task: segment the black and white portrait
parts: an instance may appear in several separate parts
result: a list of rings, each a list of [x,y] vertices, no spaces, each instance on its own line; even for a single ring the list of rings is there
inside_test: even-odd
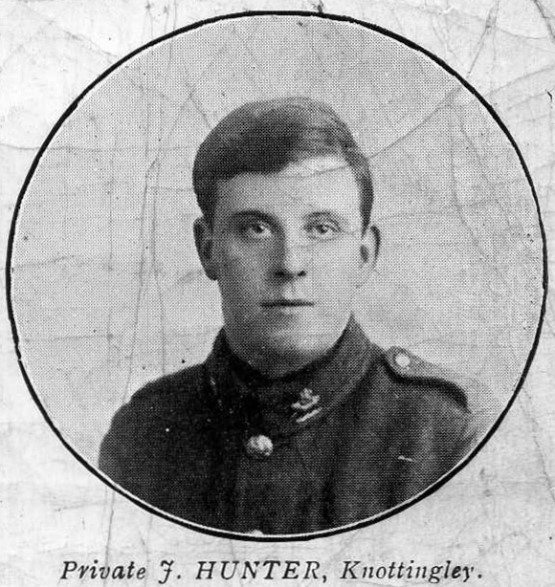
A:
[[[542,238],[535,202],[522,161],[504,126],[471,87],[424,52],[380,31],[347,22],[316,17],[259,15],[214,22],[155,43],[119,65],[85,93],[49,140],[27,184],[18,220],[12,262],[12,302],[22,362],[36,397],[66,444],[113,487],[149,509],[195,527],[247,536],[308,536],[375,521],[432,492],[466,462],[486,438],[515,394],[535,343],[542,300]]]

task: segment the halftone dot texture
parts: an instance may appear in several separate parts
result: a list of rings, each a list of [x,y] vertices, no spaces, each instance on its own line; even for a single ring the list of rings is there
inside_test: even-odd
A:
[[[85,97],[63,124],[40,161],[23,200],[14,243],[12,297],[24,365],[43,404],[65,438],[90,462],[96,463],[98,446],[116,409],[147,381],[204,359],[222,322],[218,287],[204,276],[193,245],[192,222],[199,214],[191,184],[191,169],[197,148],[211,128],[230,111],[247,101],[299,94],[329,103],[347,124],[369,159],[375,187],[373,220],[382,230],[382,250],[374,276],[360,296],[356,314],[371,340],[384,346],[397,345],[484,383],[502,405],[511,397],[527,360],[537,328],[542,297],[542,242],[534,199],[515,150],[484,106],[455,78],[430,59],[390,37],[357,25],[310,17],[258,16],[214,23],[174,37],[146,50],[118,68]]]

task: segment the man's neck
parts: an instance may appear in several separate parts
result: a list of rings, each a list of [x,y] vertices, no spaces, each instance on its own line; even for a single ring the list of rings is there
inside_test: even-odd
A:
[[[269,379],[279,379],[300,371],[304,369],[308,366],[322,358],[327,353],[323,353],[309,357],[297,357],[293,358],[289,357],[276,357],[272,354],[272,358],[259,356],[247,358],[237,355],[241,360],[245,362],[251,367]]]
[[[256,349],[250,349],[240,344],[235,343],[226,333],[226,341],[232,353],[241,361],[264,376],[270,379],[278,379],[303,370],[311,365],[320,361],[332,353],[337,346],[346,329],[332,342],[323,348],[316,349],[312,352],[308,353],[285,352],[281,353],[274,350]]]

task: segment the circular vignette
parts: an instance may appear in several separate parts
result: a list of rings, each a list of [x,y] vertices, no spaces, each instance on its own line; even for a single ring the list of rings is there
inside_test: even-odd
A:
[[[115,490],[150,513],[190,529],[199,531],[213,536],[259,542],[304,541],[328,536],[372,525],[402,511],[430,495],[460,471],[481,449],[497,429],[515,400],[528,372],[538,345],[545,312],[548,279],[546,239],[537,196],[528,168],[514,139],[493,108],[469,83],[441,59],[412,41],[376,25],[345,16],[306,11],[251,11],[230,14],[201,21],[179,29],[152,41],[137,49],[108,68],[76,98],[56,123],[37,153],[17,198],[9,234],[6,267],[6,286],[9,318],[18,362],[25,382],[34,400],[43,416],[62,443],[78,461],[92,473]],[[174,516],[156,508],[116,485],[112,480],[83,458],[59,430],[38,396],[24,365],[20,345],[20,340],[14,312],[11,275],[15,236],[22,202],[31,180],[46,150],[64,123],[77,108],[83,99],[107,77],[136,56],[167,40],[210,24],[257,17],[297,17],[353,24],[392,39],[428,58],[455,79],[484,107],[508,140],[517,156],[533,197],[542,241],[542,287],[541,306],[532,345],[524,367],[514,391],[495,422],[483,439],[469,454],[450,471],[423,491],[407,501],[368,519],[344,526],[308,534],[254,536],[202,526]]]

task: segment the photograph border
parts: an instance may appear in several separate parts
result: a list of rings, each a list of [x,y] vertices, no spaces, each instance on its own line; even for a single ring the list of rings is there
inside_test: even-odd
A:
[[[173,31],[144,44],[113,64],[84,89],[65,111],[55,124],[40,147],[32,162],[16,201],[9,231],[5,272],[8,315],[18,363],[25,383],[45,420],[65,447],[85,468],[111,488],[148,512],[187,528],[213,536],[255,542],[283,542],[304,541],[326,537],[370,526],[406,509],[430,495],[447,482],[472,460],[489,440],[498,428],[517,397],[531,366],[538,346],[546,309],[548,285],[547,242],[538,197],[529,171],[519,148],[511,134],[494,109],[471,84],[445,62],[426,49],[405,37],[374,24],[347,16],[329,13],[297,10],[259,10],[253,11],[237,12],[201,20]],[[86,96],[100,83],[116,70],[139,54],[167,40],[210,24],[259,16],[313,18],[357,25],[395,40],[429,58],[466,88],[486,109],[506,136],[517,155],[534,199],[542,243],[542,301],[532,346],[514,392],[484,438],[450,471],[416,496],[374,517],[341,527],[307,534],[254,536],[202,526],[174,516],[156,508],[118,486],[114,482],[81,456],[62,435],[48,414],[33,386],[24,366],[14,312],[11,279],[13,250],[19,215],[23,199],[42,157],[56,134]]]

